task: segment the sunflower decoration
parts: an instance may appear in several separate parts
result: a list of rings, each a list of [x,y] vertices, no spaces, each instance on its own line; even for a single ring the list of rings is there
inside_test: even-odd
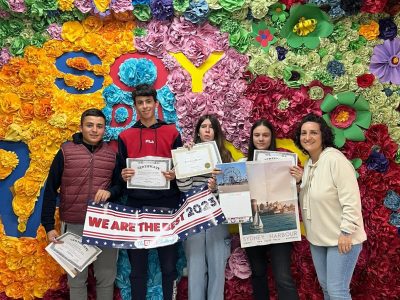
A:
[[[294,48],[300,48],[303,44],[306,48],[313,49],[318,47],[320,43],[320,38],[329,36],[333,31],[334,26],[331,23],[327,14],[322,11],[318,6],[311,4],[300,5],[296,4],[291,7],[290,11],[290,15],[280,33],[282,37],[287,39],[288,45]]]
[[[357,97],[355,93],[351,92],[342,92],[334,96],[329,93],[321,104],[321,110],[324,112],[323,117],[326,122],[333,130],[335,137],[334,142],[337,147],[342,147],[345,143],[346,139],[354,141],[363,141],[365,137],[362,129],[368,129],[371,123],[371,113],[369,110],[369,105],[365,98],[361,95]]]

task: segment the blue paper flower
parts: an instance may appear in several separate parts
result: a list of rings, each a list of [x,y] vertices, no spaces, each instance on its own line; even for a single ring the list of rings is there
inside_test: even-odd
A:
[[[339,77],[345,74],[345,68],[343,64],[343,63],[340,62],[335,60],[333,60],[329,62],[327,66],[327,71],[335,77],[339,76]]]
[[[389,190],[384,200],[384,206],[393,211],[396,211],[400,209],[400,197],[395,191],[391,190]]]
[[[206,1],[204,0],[199,0],[197,1],[191,0],[189,6],[189,8],[185,11],[184,16],[185,19],[195,24],[200,23],[206,20],[209,12],[209,7]]]
[[[146,4],[144,5],[149,4],[150,4],[150,0],[132,0],[132,5],[141,5]]]
[[[394,212],[390,215],[389,223],[392,225],[400,228],[400,213]]]
[[[152,85],[155,81],[157,77],[157,70],[154,64],[151,60],[143,58],[139,59],[134,58],[130,58],[120,65],[118,74],[122,82],[130,87],[134,87],[140,84],[147,84]]]
[[[378,172],[382,173],[386,172],[389,166],[389,162],[387,158],[385,157],[383,153],[379,152],[378,149],[373,149],[370,155],[366,161],[367,167],[370,170],[374,170]]]
[[[158,20],[165,20],[169,19],[173,17],[173,1],[171,0],[151,0],[150,5],[154,18]]]
[[[128,300],[131,299],[131,292],[130,281],[129,277],[131,270],[131,268],[126,250],[122,249],[119,252],[117,264],[117,274],[115,282],[116,286],[120,289],[121,298],[124,300]]]
[[[174,111],[175,110],[174,106],[175,100],[174,94],[172,93],[167,85],[166,85],[161,88],[162,89],[157,90],[157,98],[159,102],[162,106],[164,110],[170,111]]]
[[[281,61],[285,59],[286,57],[286,53],[287,55],[288,50],[283,47],[279,46],[278,47],[277,45],[276,50],[278,54],[278,60]]]
[[[111,84],[104,89],[102,94],[107,104],[108,105],[113,106],[117,104],[124,104],[132,106],[133,104],[133,99],[132,101],[131,93],[123,91],[120,88],[113,84]]]
[[[112,108],[109,106],[107,106],[103,108],[102,111],[106,118],[106,123],[110,123],[112,118]]]
[[[117,123],[123,123],[128,119],[129,115],[129,114],[128,110],[124,107],[119,107],[115,112],[115,119]]]
[[[379,33],[379,38],[385,39],[392,39],[396,37],[397,35],[397,27],[392,18],[385,18],[379,20],[379,29],[380,35]]]

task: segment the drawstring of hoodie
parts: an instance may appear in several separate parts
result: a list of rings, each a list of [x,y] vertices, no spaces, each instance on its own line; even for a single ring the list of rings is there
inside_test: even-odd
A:
[[[311,164],[306,171],[307,174],[305,174],[307,179],[306,180],[304,188],[305,190],[303,194],[303,209],[306,213],[306,218],[307,220],[311,220],[311,209],[310,196],[311,182],[314,176],[314,173],[317,166],[317,163],[313,164]]]

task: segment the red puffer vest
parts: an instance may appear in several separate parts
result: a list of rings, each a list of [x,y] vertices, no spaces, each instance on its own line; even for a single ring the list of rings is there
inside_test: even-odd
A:
[[[84,223],[88,200],[92,200],[99,189],[106,189],[110,186],[116,161],[116,154],[105,142],[101,145],[92,153],[82,144],[76,144],[72,142],[66,142],[61,148],[63,152],[64,160],[64,168],[61,182],[60,193],[60,219],[65,222],[69,223],[80,224]]]

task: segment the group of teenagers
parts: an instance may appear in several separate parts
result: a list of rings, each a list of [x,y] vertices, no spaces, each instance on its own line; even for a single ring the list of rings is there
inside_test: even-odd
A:
[[[196,143],[216,141],[223,163],[233,162],[232,155],[225,146],[224,135],[217,117],[213,115],[203,115],[198,119],[192,140],[184,145],[175,124],[168,124],[156,118],[156,111],[159,106],[156,90],[150,85],[139,85],[132,94],[134,106],[138,115],[138,121],[119,135],[117,154],[103,139],[105,128],[105,117],[100,109],[87,109],[81,116],[80,132],[73,135],[72,141],[64,143],[56,155],[50,168],[43,199],[41,222],[46,231],[49,242],[60,243],[57,239],[61,233],[67,231],[82,235],[88,200],[97,202],[118,201],[123,194],[126,200],[125,205],[139,209],[144,206],[177,208],[182,193],[198,186],[207,185],[218,200],[218,192],[215,182],[216,172],[177,180],[173,169],[162,173],[170,183],[170,189],[164,190],[126,189],[126,182],[135,176],[135,170],[126,167],[126,159],[150,156],[171,158],[171,150],[184,146],[190,148]],[[296,179],[303,221],[317,276],[326,300],[350,299],[350,281],[363,243],[366,239],[361,211],[360,195],[354,168],[342,153],[334,147],[332,131],[321,117],[311,114],[304,117],[295,131],[294,141],[298,148],[310,157],[303,167],[295,166],[287,170]],[[230,236],[227,224],[219,224],[191,236],[183,242],[187,263],[189,300],[224,300],[225,267],[230,254]],[[300,299],[291,271],[292,242],[245,248],[252,272],[251,278],[254,300],[269,299],[269,291],[267,281],[267,268],[270,263],[278,297],[282,300]],[[93,264],[96,281],[97,299],[112,300],[117,267],[118,249],[102,248],[102,252]],[[130,280],[131,286],[131,299],[145,300],[147,288],[148,249],[127,249],[131,269]],[[157,248],[162,276],[163,299],[170,300],[176,296],[178,245],[174,244]],[[254,150],[277,150],[275,129],[267,120],[261,119],[254,123],[250,132],[247,161],[253,160]],[[71,300],[87,300],[87,282],[88,270],[86,269],[73,278],[68,275]],[[60,219],[62,225],[61,232],[56,230],[54,217],[58,198]]]

